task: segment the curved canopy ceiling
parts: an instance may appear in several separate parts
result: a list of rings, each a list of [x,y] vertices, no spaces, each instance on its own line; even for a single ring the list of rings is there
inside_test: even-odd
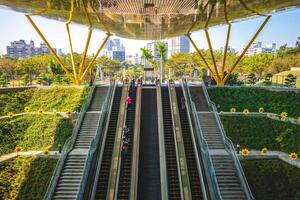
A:
[[[172,37],[185,34],[190,31],[194,31],[243,19],[250,17],[268,14],[273,12],[298,6],[300,5],[300,0],[73,0],[73,21],[82,24],[89,25],[86,13],[91,20],[92,26],[117,35],[121,37],[137,39],[159,39]],[[4,5],[19,11],[29,13],[39,13],[43,16],[53,18],[59,20],[68,20],[72,4],[72,0],[0,0],[0,5]]]

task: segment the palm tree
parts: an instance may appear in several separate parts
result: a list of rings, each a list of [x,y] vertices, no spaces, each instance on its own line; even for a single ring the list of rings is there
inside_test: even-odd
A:
[[[151,62],[153,59],[152,51],[149,49],[145,47],[144,47],[140,49],[142,53],[142,58],[144,58],[145,64],[146,66],[146,61],[149,61],[151,64]]]
[[[166,43],[162,42],[158,42],[155,47],[158,53],[158,55],[160,58],[161,68],[160,72],[161,76],[161,81],[164,81],[165,77],[164,66],[164,62],[165,64],[166,58],[167,48]]]

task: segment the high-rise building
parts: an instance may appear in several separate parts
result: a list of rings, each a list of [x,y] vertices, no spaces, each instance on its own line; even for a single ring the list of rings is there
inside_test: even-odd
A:
[[[234,48],[233,48],[230,46],[229,45],[227,49],[227,53],[237,54],[235,53],[237,53]],[[224,47],[221,47],[220,50],[221,53],[224,53]]]
[[[185,36],[178,36],[180,37],[175,37],[167,40],[168,46],[168,58],[171,57],[172,54],[179,53],[189,53],[190,51],[190,46],[189,39]]]
[[[26,44],[25,40],[20,40],[18,41],[11,42],[10,46],[7,46],[7,55],[12,58],[21,59],[33,56],[38,55],[50,54],[50,52],[46,45],[47,44],[41,43],[39,48],[34,46],[34,41],[31,40],[29,44]],[[56,52],[56,48],[54,48],[55,53]],[[61,51],[60,49],[60,53],[62,53]]]
[[[117,60],[121,62],[125,61],[125,48],[123,44],[122,45],[120,39],[109,39],[106,44],[104,49],[103,50],[103,55],[105,55],[112,58],[112,59]]]
[[[117,60],[121,62],[125,61],[125,51],[112,51],[112,56],[113,60]]]
[[[256,54],[264,53],[269,54],[275,54],[276,52],[276,43],[272,43],[271,45],[267,45],[264,47],[262,46],[262,42],[255,42],[257,43],[253,43],[250,47],[246,53],[246,55],[250,56]]]

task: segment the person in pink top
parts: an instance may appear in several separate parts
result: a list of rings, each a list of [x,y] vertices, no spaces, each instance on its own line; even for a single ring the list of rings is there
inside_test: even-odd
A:
[[[126,100],[126,102],[129,106],[132,102],[132,100],[130,96],[128,96]]]

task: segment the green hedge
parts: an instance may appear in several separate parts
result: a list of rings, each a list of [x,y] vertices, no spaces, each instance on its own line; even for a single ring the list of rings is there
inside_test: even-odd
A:
[[[72,87],[53,87],[47,88],[30,89],[22,91],[3,93],[5,94],[0,94],[0,116],[6,115],[9,112],[17,113],[24,112],[24,107],[29,106],[33,112],[43,108],[44,111],[54,111],[52,110],[68,112],[69,111],[73,111],[80,107],[80,106],[87,96],[89,91],[89,87],[82,87],[78,88]]]
[[[239,144],[243,147],[260,150],[264,147],[266,147],[270,150],[278,150],[289,153],[294,152],[298,152],[300,155],[300,126],[291,123],[274,120],[264,117],[237,116],[226,116],[222,115],[221,118],[224,128],[228,137],[232,140],[234,144]]]
[[[0,120],[0,155],[13,152],[17,146],[21,147],[23,151],[32,150],[43,150],[51,147],[52,150],[57,148],[59,143],[63,145],[67,138],[71,136],[73,128],[72,120],[53,115],[45,115],[37,114],[35,115],[25,115],[20,117],[16,117],[11,120],[5,119]]]
[[[32,157],[30,158],[18,157],[1,165],[0,166],[0,199],[6,200],[17,199],[23,200],[28,199],[42,199],[46,191],[54,170],[56,165],[57,161],[56,159],[44,158],[38,158]]]
[[[289,91],[280,91],[280,92],[257,88],[234,88],[219,87],[215,88],[209,88],[208,91],[211,100],[215,102],[215,104],[219,106],[218,111],[225,111],[229,112],[231,108],[235,107],[238,111],[242,111],[246,108],[253,112],[257,112],[260,107],[264,108],[266,112],[270,112],[279,114],[284,111],[288,113],[289,116],[297,118],[300,116],[300,93]]]
[[[300,200],[300,169],[296,167],[290,165],[282,161],[278,160],[263,160],[242,160],[241,163],[253,195],[256,200]]]

